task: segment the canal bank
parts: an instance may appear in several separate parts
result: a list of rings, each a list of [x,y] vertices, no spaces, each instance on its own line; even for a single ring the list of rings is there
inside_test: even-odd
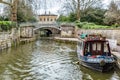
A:
[[[1,39],[0,42],[0,50],[6,49],[11,47],[18,46],[18,45],[27,43],[32,42],[36,40],[35,38],[22,38],[14,39],[9,38],[5,39]]]
[[[10,31],[8,32],[0,32],[0,50],[1,50],[15,46],[17,46],[21,44],[22,42],[22,44],[25,43],[31,42],[36,40],[36,38],[33,32],[33,28],[29,27],[31,28],[26,27],[28,28],[24,27],[26,28],[20,28],[16,29],[18,28],[14,28]]]
[[[77,44],[78,39],[76,38],[64,38],[58,37],[54,37],[54,40],[58,42],[68,43],[72,43]]]

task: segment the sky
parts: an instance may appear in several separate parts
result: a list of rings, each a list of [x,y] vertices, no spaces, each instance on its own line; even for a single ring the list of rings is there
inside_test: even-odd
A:
[[[108,8],[108,6],[112,0],[103,0],[103,4],[106,6],[103,7]]]
[[[4,14],[3,13],[3,11],[4,5],[0,3],[0,15]]]
[[[58,13],[58,10],[60,10],[61,9],[64,2],[64,0],[50,0],[48,1],[46,0],[47,8],[46,8],[46,12],[49,13],[49,10],[51,14],[60,14]],[[39,14],[42,14],[45,13],[45,5],[44,4],[45,2],[39,7],[40,8],[35,10],[35,13],[39,15]],[[107,8],[111,0],[103,0],[104,8]],[[3,13],[3,5],[2,4],[0,4],[0,14],[2,14]],[[36,1],[39,1],[40,4],[40,0],[36,0]],[[41,0],[43,2],[43,0]],[[45,0],[44,1],[45,1]],[[61,2],[60,1],[61,1]]]
[[[58,0],[57,1],[55,0],[50,0],[48,1],[46,0],[47,8],[46,7],[46,12],[49,13],[50,11],[51,14],[56,13],[54,14],[58,14],[58,10],[60,10],[60,9],[63,4],[63,1],[65,0],[60,0],[62,1]],[[42,14],[45,13],[45,5],[41,5],[42,8],[41,8],[38,10],[37,11],[38,14]],[[44,7],[43,8],[43,6],[44,6]]]
[[[58,11],[59,10],[61,9],[64,2],[64,0],[60,0],[63,2],[56,2],[56,0],[50,0],[46,2],[47,6],[46,12],[47,10],[48,14],[50,10],[51,13],[59,14]],[[108,8],[108,6],[111,0],[103,0],[104,8]],[[44,14],[45,13],[45,9],[43,8],[44,9],[37,10],[37,14]],[[48,4],[49,4],[49,5],[48,6]]]

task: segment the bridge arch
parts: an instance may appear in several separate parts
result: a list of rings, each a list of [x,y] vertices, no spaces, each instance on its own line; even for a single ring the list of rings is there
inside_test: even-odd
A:
[[[47,37],[49,37],[53,34],[51,30],[48,29],[44,29],[46,36]]]
[[[44,34],[48,34],[48,35],[50,34],[50,35],[52,35],[52,36],[60,35],[61,32],[60,25],[57,23],[56,22],[53,23],[53,22],[52,23],[41,23],[41,22],[37,22],[37,23],[21,23],[20,26],[26,26],[27,25],[27,26],[31,26],[31,25],[34,26],[34,29],[33,30],[36,34],[41,33],[40,31],[44,32]],[[49,32],[47,33],[47,32]],[[50,33],[48,34],[48,33]]]
[[[35,28],[35,32],[40,32],[40,34],[45,34],[43,35],[47,37],[51,37],[58,36],[61,32],[61,30],[59,28],[53,27],[40,27],[36,29]]]

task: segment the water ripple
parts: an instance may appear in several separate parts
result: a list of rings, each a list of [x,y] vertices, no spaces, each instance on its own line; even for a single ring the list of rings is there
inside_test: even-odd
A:
[[[104,74],[85,68],[76,64],[73,63],[77,61],[78,61],[76,51],[75,53],[76,48],[75,45],[66,44],[58,43],[51,41],[44,41],[38,40],[38,41],[28,44],[19,46],[18,48],[14,48],[8,51],[3,51],[0,55],[0,80],[120,80],[120,74],[115,71],[110,73]]]

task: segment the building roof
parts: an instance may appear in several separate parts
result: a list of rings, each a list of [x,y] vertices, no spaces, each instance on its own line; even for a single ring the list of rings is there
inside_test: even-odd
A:
[[[59,16],[55,14],[39,14],[41,15],[37,15],[40,16]]]

